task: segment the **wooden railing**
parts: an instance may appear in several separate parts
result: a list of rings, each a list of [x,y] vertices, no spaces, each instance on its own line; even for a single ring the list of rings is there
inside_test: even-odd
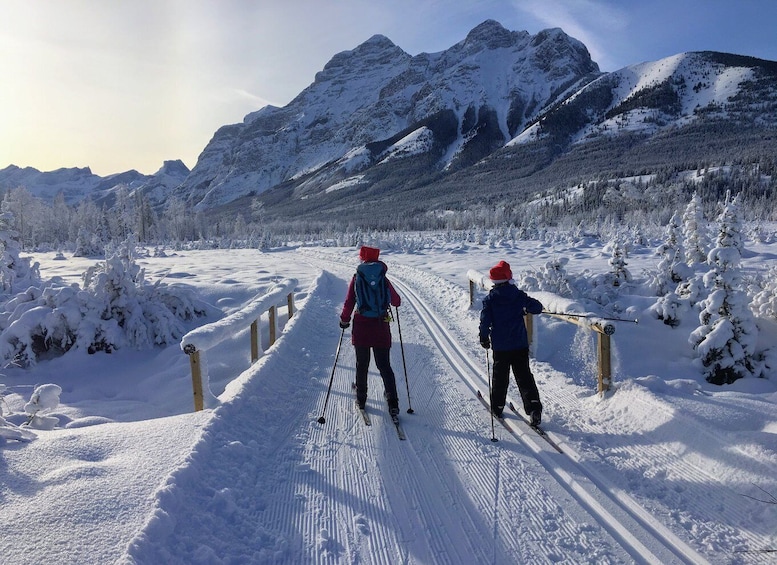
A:
[[[613,324],[572,315],[560,313],[554,313],[544,312],[545,315],[562,319],[573,324],[593,330],[597,335],[598,369],[597,373],[598,381],[598,392],[602,394],[610,389],[612,382],[611,347],[611,337],[615,332],[615,328]]]
[[[207,350],[232,337],[250,324],[250,338],[251,364],[259,359],[260,339],[259,323],[264,312],[268,311],[269,329],[269,345],[274,344],[277,338],[277,306],[285,296],[288,309],[288,317],[292,318],[294,310],[293,291],[297,284],[296,279],[285,279],[274,285],[267,293],[257,296],[244,308],[220,320],[197,328],[183,336],[180,347],[189,357],[191,369],[195,411],[203,410],[204,406],[202,363],[201,355]]]
[[[599,394],[602,394],[610,389],[612,381],[611,346],[611,337],[615,332],[614,325],[593,316],[559,313],[543,312],[543,314],[562,319],[571,323],[593,330],[597,335],[598,369],[597,373]],[[493,286],[489,278],[471,269],[468,273],[469,283],[470,305],[474,304],[476,288],[489,289]],[[530,345],[533,341],[533,316],[525,313],[524,318]]]

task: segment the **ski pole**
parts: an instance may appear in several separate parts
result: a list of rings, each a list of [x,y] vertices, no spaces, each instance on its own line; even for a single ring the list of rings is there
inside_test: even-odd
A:
[[[318,419],[318,423],[323,424],[326,422],[324,415],[329,399],[333,381],[334,374],[338,359],[345,330],[345,328],[342,328],[340,339],[337,347],[335,360],[333,365],[326,396],[325,403],[323,408],[321,417]]]
[[[625,319],[613,317],[605,317],[593,314],[586,314],[564,313],[552,312],[543,310],[541,313],[546,314],[561,316],[581,318],[594,318],[602,320],[613,321],[628,322],[638,324],[638,319]]]
[[[400,345],[402,357],[403,367],[405,376],[406,386],[407,393],[408,405],[407,413],[412,414],[414,411],[411,406],[409,388],[408,376],[406,366],[404,350],[401,330],[401,326],[399,318],[399,312],[398,307],[395,307],[397,324],[399,336]]]
[[[499,440],[495,437],[494,422],[492,387],[491,377],[490,360],[488,350],[486,349],[487,370],[488,378],[489,402],[491,417],[491,429],[492,433],[491,440],[492,442],[496,442]]]

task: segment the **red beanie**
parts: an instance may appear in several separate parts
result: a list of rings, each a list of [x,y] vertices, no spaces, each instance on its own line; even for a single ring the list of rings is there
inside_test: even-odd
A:
[[[510,267],[508,263],[504,261],[500,261],[497,265],[491,268],[489,272],[490,279],[495,283],[507,282],[512,279],[512,273]]]
[[[380,250],[376,248],[365,246],[361,246],[359,253],[359,258],[364,262],[374,262],[378,261]]]

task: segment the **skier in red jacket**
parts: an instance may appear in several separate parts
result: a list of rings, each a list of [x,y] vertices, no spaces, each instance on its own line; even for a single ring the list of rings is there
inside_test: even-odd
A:
[[[359,257],[362,263],[350,283],[340,317],[340,327],[344,329],[349,327],[352,314],[356,306],[357,310],[353,317],[352,341],[356,357],[356,405],[363,410],[367,399],[367,380],[371,351],[374,357],[376,366],[382,378],[390,414],[395,415],[399,414],[398,398],[394,373],[390,363],[390,349],[392,340],[389,323],[390,319],[390,306],[397,307],[401,305],[401,299],[385,275],[387,267],[379,258],[380,249],[362,245],[359,252]],[[371,312],[369,306],[360,302],[368,302],[371,296],[367,296],[372,287],[383,287],[382,302],[375,311]],[[370,285],[362,283],[363,279],[360,275],[360,270],[369,270],[375,271],[378,282]]]

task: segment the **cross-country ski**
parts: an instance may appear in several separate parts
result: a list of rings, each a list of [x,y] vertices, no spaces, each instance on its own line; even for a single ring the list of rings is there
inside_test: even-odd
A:
[[[396,430],[398,436],[401,441],[406,439],[405,433],[403,429],[399,419],[397,415],[391,415],[391,419]]]
[[[363,421],[366,426],[371,426],[371,420],[369,414],[366,410],[366,408],[360,408],[357,403],[356,407],[361,416]]]
[[[508,405],[512,412],[541,437],[550,445],[560,453],[563,453],[563,451],[559,445],[551,438],[548,435],[544,429],[539,425],[532,425],[530,421],[524,416],[520,414],[512,402],[509,402]]]

